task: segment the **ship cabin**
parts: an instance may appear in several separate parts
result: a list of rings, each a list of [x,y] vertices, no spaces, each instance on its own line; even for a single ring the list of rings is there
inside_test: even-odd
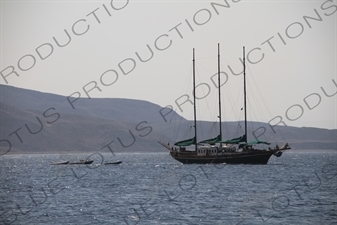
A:
[[[223,145],[221,148],[221,151],[219,152],[225,153],[232,152],[236,152],[237,150],[234,144],[225,144],[227,145]]]
[[[201,147],[197,149],[197,155],[204,156],[208,156],[217,155],[218,153],[218,147],[216,146],[201,146]]]
[[[235,145],[229,144],[228,145],[224,145],[220,148],[219,146],[214,145],[206,146],[202,146],[197,149],[197,155],[204,156],[221,155],[223,154],[237,152]]]

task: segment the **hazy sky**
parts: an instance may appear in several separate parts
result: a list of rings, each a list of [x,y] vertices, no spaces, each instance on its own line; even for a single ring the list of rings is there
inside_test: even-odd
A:
[[[232,74],[241,72],[242,47],[246,46],[247,60],[247,88],[249,111],[249,119],[273,123],[283,122],[288,125],[337,129],[337,105],[337,1],[194,1],[190,0],[180,1],[122,1],[46,1],[1,1],[1,66],[1,84],[69,96],[76,92],[73,96],[97,98],[129,98],[146,100],[164,106],[170,105],[182,115],[190,119],[192,108],[185,94],[192,98],[192,49],[195,48],[196,66],[197,97],[201,98],[198,102],[198,120],[216,120],[217,112],[217,89],[213,83],[217,78],[212,76],[217,72],[217,44],[220,43],[221,67],[223,81],[222,92],[224,119],[234,121],[242,118],[242,76]]]

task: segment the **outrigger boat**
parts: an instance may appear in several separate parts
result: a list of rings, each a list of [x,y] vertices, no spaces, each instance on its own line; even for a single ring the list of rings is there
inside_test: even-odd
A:
[[[65,161],[55,162],[54,162],[49,165],[62,165],[77,164],[89,164],[93,163],[93,160],[85,160],[81,159],[80,161],[74,162]]]
[[[68,164],[89,164],[93,163],[93,160],[85,160],[81,159],[80,161],[75,162],[71,162]]]
[[[219,44],[218,47],[218,76],[219,98],[219,134],[217,137],[199,142],[197,140],[196,109],[196,100],[195,93],[193,94],[194,98],[194,130],[195,136],[189,139],[177,142],[174,145],[178,147],[172,147],[168,144],[162,142],[158,142],[164,147],[169,150],[171,157],[182,163],[188,164],[193,163],[201,164],[212,163],[244,164],[267,164],[270,157],[273,155],[280,157],[284,151],[290,149],[290,148],[287,142],[282,148],[277,145],[273,148],[259,149],[252,147],[258,144],[264,144],[269,145],[271,144],[265,141],[255,140],[248,142],[247,135],[246,85],[245,49],[243,46],[243,61],[244,93],[244,98],[245,132],[241,137],[223,141],[222,138],[221,115],[220,82],[220,55]],[[193,51],[193,86],[195,91],[195,63],[194,48]],[[187,150],[186,147],[194,144],[194,150]]]
[[[119,160],[118,161],[110,162],[105,162],[102,164],[107,165],[115,165],[120,164],[123,162]]]
[[[49,165],[65,165],[69,164],[69,161],[61,161],[59,162],[54,162]]]

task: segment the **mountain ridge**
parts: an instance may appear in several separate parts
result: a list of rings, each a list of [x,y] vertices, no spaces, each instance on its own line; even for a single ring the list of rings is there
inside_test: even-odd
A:
[[[27,109],[41,111],[45,110],[51,107],[58,109],[59,113],[63,112],[69,114],[74,114],[92,116],[112,120],[126,120],[136,122],[140,119],[153,122],[160,122],[164,121],[159,112],[163,109],[163,107],[145,100],[138,100],[122,98],[80,98],[74,102],[74,110],[69,102],[68,103],[67,97],[59,95],[25,89],[4,85],[0,85],[0,89],[1,97],[0,102],[6,103],[15,107],[26,110]],[[150,115],[149,117],[148,111],[156,111],[159,113]],[[177,114],[176,117],[181,120],[184,118]],[[125,112],[129,113],[126,116]],[[136,108],[138,110],[132,110]]]
[[[11,153],[60,153],[83,152],[109,152],[110,150],[107,145],[115,152],[166,152],[156,141],[171,143],[193,136],[193,122],[185,119],[173,111],[171,122],[165,122],[158,112],[163,108],[158,105],[142,100],[117,99],[84,99],[77,105],[78,109],[73,111],[63,96],[22,89],[9,86],[0,85],[1,94],[0,105],[0,155]],[[249,121],[250,127],[248,131],[250,139],[254,138],[254,131],[260,127],[264,127],[266,131],[261,138],[268,140],[274,144],[284,145],[286,139],[293,149],[332,149],[337,150],[337,129],[329,129],[306,127],[277,126],[274,133],[266,123]],[[218,129],[214,122],[198,121],[198,136],[200,140],[215,137]],[[242,135],[243,121],[236,122],[223,122],[224,139],[230,139]]]

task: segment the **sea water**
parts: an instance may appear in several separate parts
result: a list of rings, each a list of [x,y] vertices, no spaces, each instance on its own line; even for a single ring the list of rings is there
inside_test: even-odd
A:
[[[168,153],[135,153],[121,154],[27,155],[5,155],[0,157],[0,224],[123,224],[127,225],[174,224],[227,224],[231,225],[260,224],[324,224],[333,225],[337,224],[337,151],[307,151],[291,150],[278,157],[272,156],[267,165],[238,165],[214,164],[200,165],[194,164],[184,165],[172,159]],[[74,161],[88,158],[95,160],[91,165],[50,165],[50,163],[65,160]],[[121,159],[122,165],[103,165],[103,162],[110,162]]]

